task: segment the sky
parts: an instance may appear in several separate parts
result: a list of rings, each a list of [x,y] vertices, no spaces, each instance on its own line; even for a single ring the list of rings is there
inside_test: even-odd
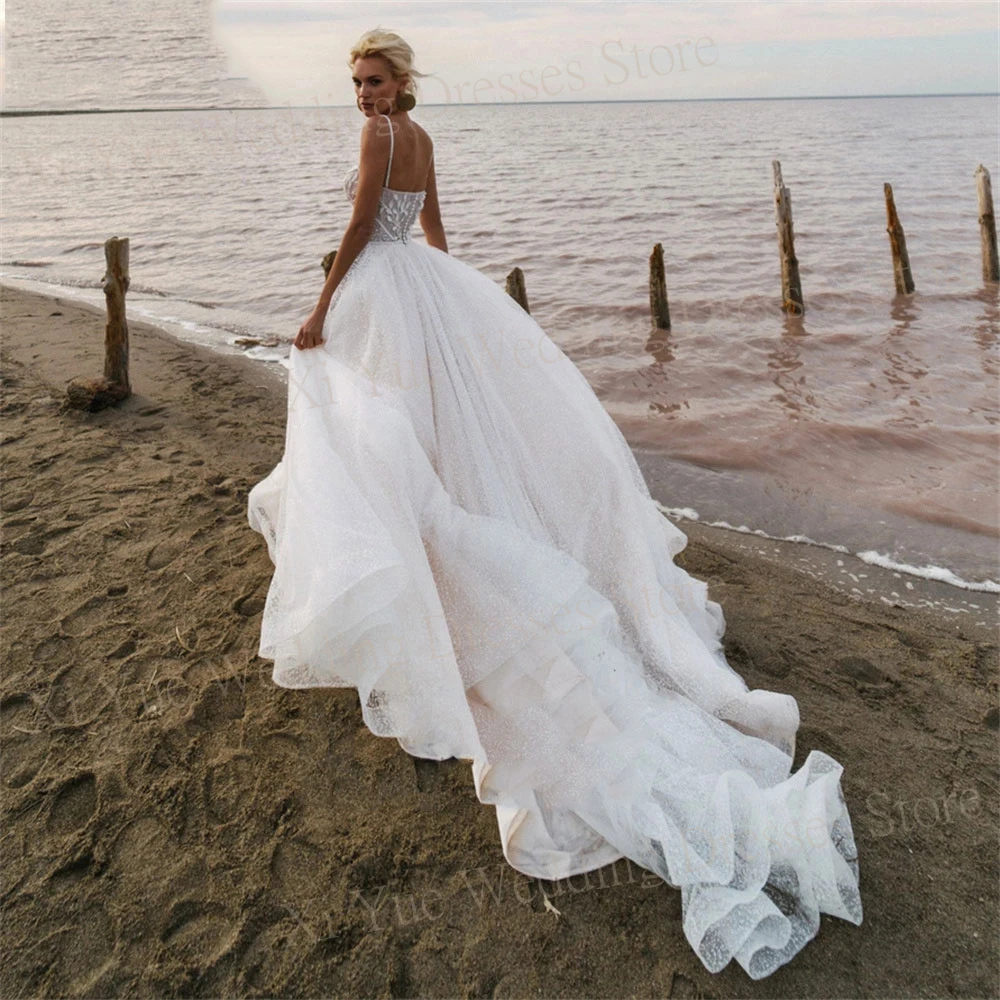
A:
[[[354,105],[348,51],[363,32],[377,25],[400,32],[415,49],[417,68],[429,76],[419,81],[418,100],[432,104],[947,93],[997,93],[1000,87],[1000,0],[913,2],[906,0],[797,0],[793,2],[542,2],[335,2],[331,0],[0,0],[0,100],[4,108],[189,107],[252,105]]]
[[[375,25],[397,31],[415,48],[417,68],[433,76],[420,82],[419,98],[429,103],[515,103],[520,101],[813,96],[877,94],[997,92],[1000,87],[1000,2],[810,2],[508,3],[343,3],[326,0],[214,0],[216,41],[228,56],[232,73],[248,77],[276,104],[353,104],[347,56],[354,40]]]

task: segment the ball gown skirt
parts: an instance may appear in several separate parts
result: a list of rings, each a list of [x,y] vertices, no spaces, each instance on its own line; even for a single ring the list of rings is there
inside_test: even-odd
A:
[[[469,760],[479,800],[495,807],[504,856],[522,874],[553,880],[593,870],[626,857],[682,890],[683,932],[706,968],[718,972],[734,957],[752,978],[762,978],[795,955],[818,931],[821,912],[862,923],[856,848],[836,760],[816,749],[791,773],[799,714],[794,697],[748,687],[723,656],[724,613],[701,583],[672,562],[688,540],[659,510],[621,432],[578,369],[530,316],[492,280],[455,257],[409,237],[425,194],[383,187],[374,234],[335,289],[318,348],[290,350],[285,451],[275,468],[248,495],[248,523],[264,537],[274,569],[261,622],[259,656],[273,661],[273,683],[287,688],[354,687],[368,728],[420,758]]]

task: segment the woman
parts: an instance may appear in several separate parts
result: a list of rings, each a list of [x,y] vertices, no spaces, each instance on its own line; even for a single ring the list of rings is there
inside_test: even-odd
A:
[[[349,55],[363,124],[359,164],[345,179],[354,210],[316,308],[300,329],[290,356],[287,431],[283,459],[249,496],[249,522],[265,537],[275,568],[263,616],[259,655],[274,661],[273,680],[284,687],[349,686],[357,688],[367,726],[419,758],[470,760],[479,799],[496,807],[504,855],[526,875],[555,880],[595,869],[626,856],[682,889],[685,935],[708,969],[718,971],[734,957],[753,979],[769,975],[817,933],[821,911],[861,923],[856,851],[836,760],[815,750],[790,774],[799,710],[792,696],[749,689],[723,656],[723,610],[674,560],[687,537],[658,511],[626,441],[578,369],[519,305],[486,276],[448,254],[439,210],[431,139],[407,114],[414,104],[412,49],[395,33],[377,30],[363,36]],[[418,218],[427,244],[409,238]]]

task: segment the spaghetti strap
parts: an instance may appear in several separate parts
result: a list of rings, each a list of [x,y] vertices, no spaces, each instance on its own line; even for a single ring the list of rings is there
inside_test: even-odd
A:
[[[385,187],[388,187],[394,146],[394,130],[391,118],[387,115],[381,113],[381,117],[386,118],[389,124],[390,146],[390,151],[384,184]]]

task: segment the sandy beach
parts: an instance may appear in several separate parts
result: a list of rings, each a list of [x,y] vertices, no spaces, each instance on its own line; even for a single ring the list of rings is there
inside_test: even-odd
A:
[[[246,523],[246,495],[282,455],[285,389],[261,364],[188,345],[146,324],[130,321],[132,398],[97,415],[62,409],[66,381],[102,370],[104,315],[95,309],[4,287],[2,363],[3,670],[0,691],[2,751],[2,997],[992,997],[998,994],[998,652],[996,631],[968,615],[907,608],[846,594],[800,569],[794,559],[760,557],[734,533],[683,524],[691,541],[677,561],[708,585],[727,616],[726,653],[751,686],[795,695],[802,717],[795,767],[816,747],[840,760],[859,851],[865,918],[861,928],[826,916],[816,940],[772,977],[753,983],[735,963],[717,976],[706,972],[682,935],[680,893],[626,861],[562,883],[539,882],[516,873],[503,859],[494,810],[477,800],[468,763],[419,761],[366,729],[354,690],[287,691],[272,685],[269,662],[256,657],[260,617],[272,570],[264,542]],[[996,595],[976,595],[989,621],[996,622]]]

